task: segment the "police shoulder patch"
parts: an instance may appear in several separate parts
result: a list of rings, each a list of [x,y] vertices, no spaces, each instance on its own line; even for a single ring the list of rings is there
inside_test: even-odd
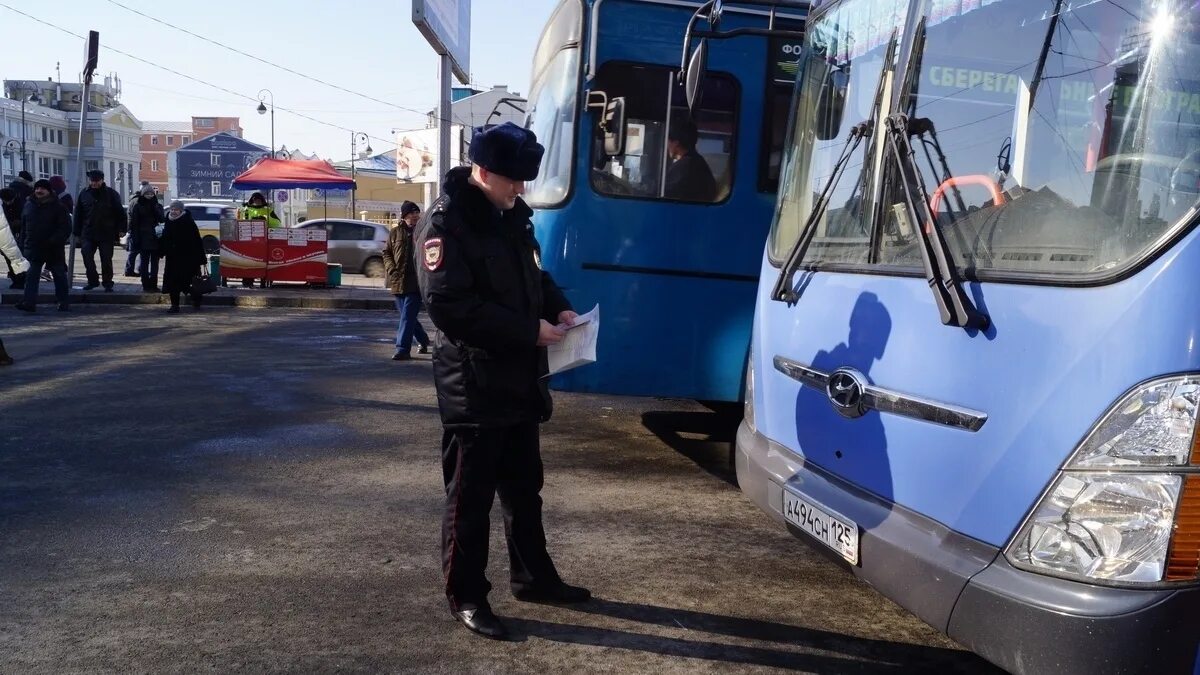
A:
[[[443,240],[439,237],[427,239],[423,244],[424,264],[427,270],[432,271],[439,269],[443,261]]]

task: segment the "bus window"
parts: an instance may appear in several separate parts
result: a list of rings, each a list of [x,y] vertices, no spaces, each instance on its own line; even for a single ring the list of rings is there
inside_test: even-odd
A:
[[[786,139],[789,109],[793,86],[773,84],[767,87],[767,100],[761,148],[759,191],[774,193],[778,187],[783,150]]]
[[[605,156],[601,138],[597,137],[593,145],[592,186],[598,193],[617,196],[708,203],[724,202],[732,189],[735,127],[738,95],[736,80],[726,75],[708,74],[704,87],[704,97],[694,118],[688,113],[682,85],[677,82],[676,70],[659,66],[608,63],[598,71],[596,88],[613,97],[625,97],[627,139],[624,154],[614,157]]]

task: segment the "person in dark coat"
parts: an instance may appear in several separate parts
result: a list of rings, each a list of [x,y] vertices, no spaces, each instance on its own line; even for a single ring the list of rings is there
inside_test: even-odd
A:
[[[31,264],[26,281],[23,300],[14,306],[27,312],[35,312],[42,267],[48,268],[52,274],[59,311],[67,311],[69,286],[64,248],[71,235],[70,214],[54,194],[48,180],[40,180],[35,183],[33,195],[26,203],[22,215],[24,238],[24,254]]]
[[[410,349],[414,336],[419,344],[418,353],[429,354],[429,338],[418,319],[421,303],[414,256],[413,229],[420,219],[421,214],[420,207],[412,201],[405,201],[401,206],[399,223],[389,233],[385,246],[383,259],[387,284],[395,299],[395,303],[400,316],[395,342],[396,349],[392,360],[412,360]]]
[[[136,249],[141,257],[139,271],[144,292],[159,292],[158,277],[160,258],[160,243],[155,229],[166,220],[163,208],[152,187],[147,186],[138,196],[130,212],[129,235],[132,241],[131,251]]]
[[[549,554],[541,517],[543,473],[539,447],[539,423],[549,420],[552,404],[544,376],[548,373],[546,346],[560,342],[577,315],[550,275],[540,269],[540,250],[530,222],[532,211],[520,198],[527,181],[536,178],[544,150],[532,132],[510,123],[483,129],[473,137],[468,153],[475,166],[455,168],[446,174],[445,192],[417,226],[418,281],[430,318],[438,329],[433,358],[434,379],[443,427],[442,464],[446,496],[442,533],[443,569],[451,614],[471,631],[497,640],[506,637],[507,629],[491,610],[487,597],[491,587],[486,577],[490,507],[499,493],[509,554],[511,591],[517,599],[530,602],[575,603],[590,600],[589,590],[564,583]]]
[[[23,206],[18,199],[16,192],[9,188],[1,188],[0,193],[0,210],[8,224],[9,230],[17,249],[21,250],[23,240],[21,226],[21,217]],[[26,272],[17,272],[13,261],[6,256],[5,259],[8,266],[8,277],[11,281],[10,287],[14,289],[23,289],[26,277]]]
[[[55,175],[48,178],[53,192],[68,211],[68,213],[74,214],[74,201],[71,195],[67,190],[67,184],[64,178],[59,175]]]
[[[191,214],[187,212],[182,201],[175,200],[170,205],[159,241],[159,251],[165,259],[162,290],[170,295],[171,303],[170,313],[179,313],[181,294],[190,292],[192,281],[207,261],[198,227]],[[201,304],[202,296],[198,294],[191,294],[192,305],[198,309]]]
[[[13,190],[17,197],[19,206],[23,209],[25,203],[33,193],[34,187],[34,181],[33,176],[27,171],[23,170],[18,173],[18,177],[10,183],[9,189]]]
[[[114,247],[118,239],[126,233],[127,217],[120,194],[105,184],[103,171],[93,170],[88,172],[89,186],[80,193],[76,203],[74,222],[74,235],[81,240],[83,257],[88,283],[83,290],[91,290],[103,284],[106,293],[113,291],[113,277],[112,260]],[[97,251],[100,255],[100,271],[98,275],[95,260]]]
[[[668,134],[668,154],[671,161],[665,176],[664,195],[668,198],[688,201],[712,203],[717,200],[717,185],[707,161],[696,150],[698,132],[694,123],[683,117],[678,117],[672,124]]]

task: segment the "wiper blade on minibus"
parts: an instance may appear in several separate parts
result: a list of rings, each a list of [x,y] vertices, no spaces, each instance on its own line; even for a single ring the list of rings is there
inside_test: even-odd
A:
[[[936,216],[930,205],[930,198],[924,186],[909,138],[913,126],[907,114],[895,113],[884,120],[886,149],[895,161],[906,211],[910,222],[921,224],[915,228],[920,236],[922,257],[926,279],[933,293],[943,324],[985,331],[990,323],[989,317],[978,310],[964,290],[950,251],[936,224]]]
[[[863,138],[872,135],[874,121],[869,119],[856,125],[851,129],[844,145],[842,151],[805,222],[798,238],[782,268],[771,295],[773,299],[785,302],[789,305],[795,304],[799,299],[799,295],[794,286],[794,276],[817,230],[816,225],[824,215],[831,195],[850,160]]]
[[[793,279],[816,232],[816,226],[825,213],[831,195],[854,152],[863,139],[872,135],[876,125],[876,116],[881,106],[888,75],[892,67],[898,42],[898,30],[893,30],[886,48],[869,118],[851,128],[842,152],[802,228],[799,236],[784,264],[771,294],[772,299],[793,305],[800,299]]]

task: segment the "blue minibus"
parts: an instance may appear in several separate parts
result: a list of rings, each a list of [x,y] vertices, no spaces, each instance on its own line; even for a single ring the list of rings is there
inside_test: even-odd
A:
[[[745,389],[745,416],[736,438],[736,476],[745,495],[789,530],[925,621],[1004,669],[1017,673],[1200,673],[1200,436],[1196,431],[1200,396],[1200,73],[1200,11],[1181,0],[835,0],[815,6],[808,16],[776,207],[762,255]]]

